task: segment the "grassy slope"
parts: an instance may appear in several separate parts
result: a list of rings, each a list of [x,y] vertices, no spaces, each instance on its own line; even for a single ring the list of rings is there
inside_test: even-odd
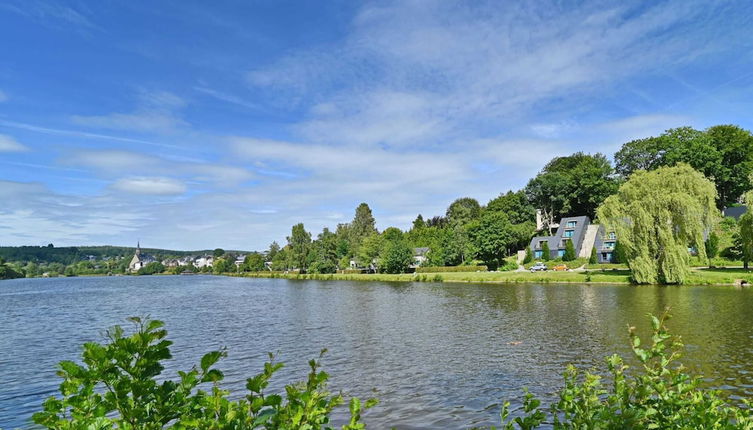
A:
[[[459,272],[404,274],[328,274],[324,275],[312,274],[284,274],[263,272],[241,274],[236,276],[297,279],[336,280],[397,282],[415,281],[424,282],[462,282],[485,283],[582,283],[626,284],[630,283],[628,270],[604,270],[606,271],[574,272],[470,272]],[[733,285],[739,278],[753,284],[753,272],[736,269],[694,269],[687,283],[691,285]]]

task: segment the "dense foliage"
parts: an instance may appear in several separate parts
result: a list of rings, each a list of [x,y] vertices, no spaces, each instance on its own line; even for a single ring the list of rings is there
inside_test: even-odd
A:
[[[753,170],[753,134],[734,125],[718,125],[702,131],[687,127],[671,129],[659,136],[636,140],[626,143],[615,155],[616,171],[626,177],[639,170],[652,170],[665,166],[673,166],[679,163],[685,163],[702,173],[714,182],[717,192],[717,202],[719,209],[736,203],[743,194],[752,187],[749,178]]]
[[[651,344],[644,347],[633,326],[629,328],[630,345],[639,365],[635,370],[631,369],[619,355],[613,355],[606,360],[608,384],[603,384],[601,375],[588,372],[583,373],[570,365],[564,373],[565,385],[558,393],[559,399],[546,409],[541,407],[541,402],[528,392],[524,394],[522,414],[508,421],[510,415],[509,403],[505,403],[502,412],[503,428],[509,430],[517,428],[527,430],[545,426],[560,430],[591,429],[753,429],[753,413],[747,400],[742,401],[742,407],[729,404],[719,391],[702,388],[702,378],[688,374],[683,366],[677,363],[683,346],[679,338],[670,335],[665,324],[669,316],[665,313],[661,318],[651,316],[652,335]]]
[[[161,321],[129,318],[136,326],[135,332],[128,336],[119,325],[107,331],[108,344],[90,343],[84,345],[81,365],[71,361],[61,361],[58,374],[63,380],[60,386],[60,397],[51,397],[44,402],[43,410],[33,415],[34,422],[46,428],[62,430],[87,429],[134,429],[155,430],[164,428],[183,429],[312,429],[332,429],[329,414],[344,401],[343,395],[331,395],[326,388],[328,374],[320,370],[319,360],[310,361],[310,372],[306,381],[287,385],[283,394],[264,393],[272,377],[283,365],[270,359],[264,366],[263,372],[247,379],[246,386],[248,393],[238,400],[230,400],[230,392],[220,386],[225,374],[213,366],[228,353],[223,350],[213,351],[203,356],[198,367],[178,372],[179,380],[166,380],[160,376],[164,368],[162,363],[172,357],[167,333]],[[360,423],[361,403],[356,397],[350,400],[350,422],[341,428],[345,430],[356,430],[366,428]],[[364,405],[367,409],[375,404],[375,400],[370,400]]]
[[[716,195],[714,185],[701,174],[684,163],[674,167],[663,167],[653,171],[639,171],[633,174],[629,180],[621,186],[616,194],[608,198],[599,209],[599,218],[611,229],[616,231],[635,283],[659,283],[682,284],[689,274],[689,247],[695,249],[701,259],[705,259],[704,233],[710,230],[718,215],[714,204]]]
[[[542,215],[546,224],[551,225],[562,217],[586,215],[593,219],[597,208],[605,199],[616,191],[618,186],[618,181],[614,178],[613,169],[608,159],[603,155],[598,153],[593,155],[578,152],[570,156],[553,158],[538,175],[529,182],[525,189],[526,194],[533,205],[542,211]]]

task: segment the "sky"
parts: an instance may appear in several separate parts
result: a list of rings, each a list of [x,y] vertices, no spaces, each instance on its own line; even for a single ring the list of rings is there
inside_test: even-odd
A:
[[[581,151],[612,156],[622,143],[684,125],[701,129],[718,124],[734,124],[753,130],[753,4],[749,0],[620,2],[616,1],[374,1],[100,1],[3,0],[0,4],[0,245],[117,245],[175,249],[266,249],[273,240],[283,243],[292,225],[301,221],[311,233],[351,220],[359,202],[368,202],[381,230],[391,225],[406,229],[417,215],[440,216],[454,199],[468,195],[484,203],[503,192],[520,189],[553,157]]]

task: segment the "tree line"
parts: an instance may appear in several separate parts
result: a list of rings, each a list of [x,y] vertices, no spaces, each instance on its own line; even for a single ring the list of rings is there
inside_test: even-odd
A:
[[[356,265],[387,273],[405,272],[413,261],[413,248],[430,248],[425,264],[432,266],[451,266],[483,263],[491,269],[508,269],[517,267],[506,258],[527,246],[534,234],[552,234],[551,226],[563,217],[584,215],[606,223],[607,217],[626,218],[648,223],[653,219],[644,213],[630,213],[631,203],[639,206],[644,202],[660,202],[669,196],[689,204],[674,206],[696,211],[690,216],[677,215],[669,221],[683,232],[674,238],[673,246],[684,253],[682,258],[675,254],[670,260],[682,263],[689,258],[688,247],[705,252],[709,240],[699,239],[697,232],[705,228],[715,231],[719,210],[744,202],[744,194],[752,189],[753,159],[753,133],[734,125],[717,125],[704,130],[682,127],[668,130],[660,135],[626,142],[614,156],[614,164],[602,153],[590,154],[581,152],[554,158],[521,190],[510,190],[482,205],[475,199],[466,196],[452,202],[443,215],[424,218],[420,213],[406,232],[392,226],[379,233],[370,207],[365,202],[359,205],[351,222],[337,225],[335,231],[325,228],[314,238],[302,223],[294,225],[283,247],[274,241],[264,255],[253,258],[268,261],[272,270],[300,270],[315,273],[330,273]],[[612,222],[611,228],[620,230],[619,253],[631,269],[645,259],[658,259],[667,264],[656,252],[647,251],[645,247],[663,246],[659,236],[667,232],[654,231],[641,245],[628,243],[634,232]],[[540,210],[544,231],[536,232],[536,209]],[[669,281],[684,277],[656,275],[647,279]],[[670,184],[664,178],[680,177],[689,181]],[[668,207],[657,203],[651,210],[668,211]],[[744,254],[740,247],[744,240],[737,239],[738,257]],[[638,180],[659,188],[638,187]],[[677,189],[676,184],[694,185],[690,188]],[[611,198],[611,204],[598,211]],[[665,169],[674,167],[681,168],[670,172]],[[646,172],[659,172],[657,177]],[[257,269],[264,263],[257,261]]]

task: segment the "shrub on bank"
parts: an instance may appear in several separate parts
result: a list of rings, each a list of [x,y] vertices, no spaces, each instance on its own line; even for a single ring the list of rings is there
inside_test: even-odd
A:
[[[683,346],[679,339],[669,334],[665,325],[668,316],[666,312],[660,319],[650,315],[653,332],[650,345],[642,346],[642,341],[635,333],[635,327],[629,328],[630,346],[639,363],[636,372],[631,372],[621,357],[615,354],[606,360],[609,384],[603,384],[601,375],[580,371],[570,365],[564,373],[565,385],[558,393],[558,400],[547,408],[540,407],[541,402],[528,392],[524,393],[522,414],[509,421],[509,401],[503,405],[502,422],[504,429],[533,429],[545,426],[558,429],[753,429],[753,412],[747,399],[742,399],[743,407],[732,405],[725,400],[720,391],[701,388],[702,378],[685,373],[686,369],[676,362]]]
[[[470,272],[487,271],[488,267],[484,265],[477,265],[475,266],[435,266],[419,267],[416,269],[416,273],[431,273],[454,272]]]
[[[228,354],[223,350],[213,351],[203,356],[199,365],[186,372],[178,372],[180,380],[164,380],[159,376],[164,368],[162,362],[172,358],[169,347],[173,343],[166,339],[167,333],[161,321],[130,318],[137,328],[133,335],[127,336],[119,325],[107,332],[108,344],[86,343],[82,357],[83,365],[68,361],[60,362],[58,375],[64,379],[60,386],[61,398],[51,397],[44,402],[44,410],[33,415],[34,423],[50,429],[240,429],[330,429],[330,413],[344,402],[342,394],[332,395],[326,389],[328,375],[320,369],[320,361],[310,360],[310,372],[306,381],[285,386],[284,394],[264,393],[272,377],[283,365],[270,359],[264,366],[263,372],[247,379],[246,386],[248,392],[244,398],[230,401],[230,391],[221,388],[220,383],[224,377],[223,372],[213,366]],[[358,430],[366,427],[360,422],[362,407],[359,399],[353,398],[349,402],[350,420],[342,430]],[[377,402],[373,399],[365,402],[364,408],[369,408]]]

